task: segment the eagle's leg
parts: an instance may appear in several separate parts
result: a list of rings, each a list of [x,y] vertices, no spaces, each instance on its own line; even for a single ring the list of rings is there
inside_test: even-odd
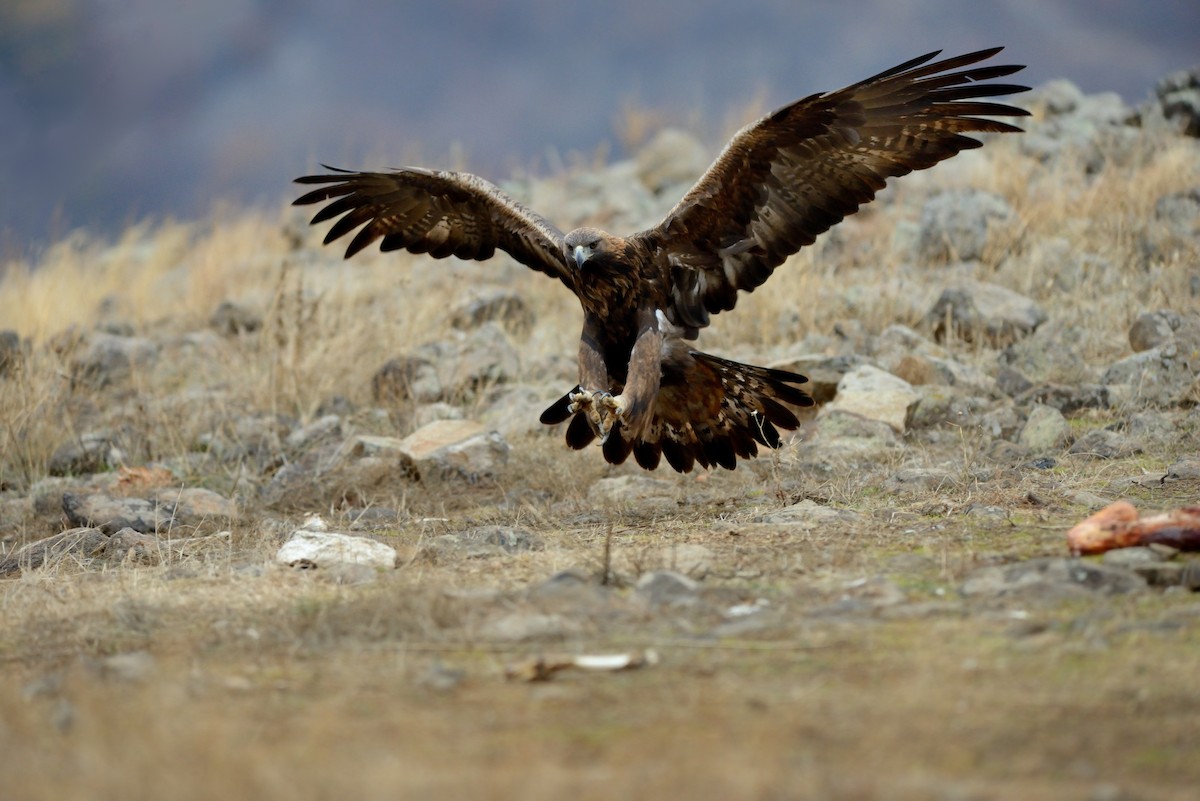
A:
[[[661,383],[664,335],[654,314],[641,313],[642,326],[631,352],[626,381],[619,394],[602,397],[600,401],[607,411],[614,425],[619,419],[624,427],[627,440],[640,441],[647,433],[653,418],[654,405]]]

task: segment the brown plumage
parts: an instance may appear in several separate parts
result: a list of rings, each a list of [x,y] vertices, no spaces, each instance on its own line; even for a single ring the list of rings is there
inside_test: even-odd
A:
[[[406,168],[386,173],[341,172],[301,177],[298,183],[321,185],[294,201],[298,205],[328,202],[313,218],[314,223],[339,217],[325,238],[326,244],[358,229],[347,248],[346,258],[380,239],[382,251],[405,249],[439,258],[488,259],[498,248],[525,265],[559,279],[579,297],[584,312],[579,385],[542,413],[542,423],[567,422],[566,441],[579,449],[600,438],[606,460],[619,464],[631,456],[651,470],[663,459],[684,473],[696,465],[734,468],[737,459],[755,456],[758,445],[779,446],[779,428],[795,429],[799,422],[788,406],[811,406],[812,401],[798,386],[808,380],[798,374],[735,363],[693,350],[688,344],[716,313],[734,308],[739,291],[752,291],[791,255],[876,196],[888,178],[927,168],[981,142],[964,134],[1020,131],[1015,126],[984,117],[1027,115],[1021,108],[979,100],[1026,91],[1026,86],[987,82],[1022,70],[1016,65],[974,66],[1001,51],[995,48],[940,61],[929,53],[836,92],[817,94],[782,107],[739,131],[697,183],[657,226],[624,238],[588,227],[565,234],[487,181],[471,174]]]

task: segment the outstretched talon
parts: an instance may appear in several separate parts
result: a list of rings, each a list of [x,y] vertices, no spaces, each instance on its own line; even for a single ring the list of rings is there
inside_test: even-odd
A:
[[[602,445],[606,441],[617,423],[623,416],[627,408],[622,394],[615,396],[606,391],[593,391],[582,390],[571,393],[568,411],[574,413],[583,412],[597,434]]]

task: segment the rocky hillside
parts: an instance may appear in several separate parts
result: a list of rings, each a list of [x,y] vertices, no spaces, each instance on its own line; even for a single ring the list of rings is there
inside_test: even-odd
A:
[[[679,474],[606,465],[599,451],[571,452],[537,414],[575,384],[579,309],[562,287],[501,257],[482,265],[366,251],[347,263],[290,207],[275,215],[217,208],[210,220],[136,225],[116,244],[70,235],[32,264],[8,264],[0,285],[0,454],[0,595],[8,618],[0,656],[20,669],[26,700],[0,699],[0,747],[53,741],[44,730],[110,714],[104,682],[129,680],[153,689],[125,711],[155,735],[130,727],[147,767],[178,759],[168,745],[177,736],[208,760],[204,736],[183,722],[233,691],[282,721],[306,706],[276,706],[265,661],[277,660],[286,687],[306,669],[349,682],[336,692],[315,681],[317,697],[371,699],[367,674],[331,656],[342,649],[411,648],[389,703],[406,704],[436,688],[448,699],[438,715],[472,715],[471,682],[498,683],[502,666],[474,651],[653,645],[663,652],[661,696],[629,694],[647,704],[722,667],[762,679],[760,704],[781,704],[792,669],[831,688],[829,726],[804,735],[831,765],[853,763],[849,741],[868,742],[897,776],[906,764],[942,765],[896,798],[945,797],[958,765],[976,764],[954,748],[997,749],[1037,792],[1132,783],[1167,796],[1196,784],[1196,761],[1176,748],[1196,706],[1155,707],[1152,726],[1092,708],[1083,687],[1064,683],[1054,702],[1088,717],[1097,742],[1021,728],[1046,710],[1035,704],[1009,720],[1000,687],[1027,691],[1077,648],[1114,648],[1089,676],[1133,694],[1152,652],[1180,682],[1194,682],[1200,560],[1161,546],[1072,560],[1062,538],[1067,525],[1121,497],[1150,510],[1200,504],[1200,72],[1164,79],[1156,101],[1138,109],[1055,82],[1029,95],[1029,129],[897,182],[870,206],[779,269],[768,283],[700,336],[705,351],[806,373],[819,406],[781,449],[733,470]],[[590,222],[621,233],[653,225],[708,164],[712,151],[683,132],[662,129],[627,163],[578,163],[550,177],[515,176],[505,186],[565,229]],[[945,647],[954,660],[928,662],[926,680],[901,687],[948,727],[957,714],[938,692],[999,653],[1027,671],[990,677],[990,728],[927,747],[904,736],[915,710],[855,701],[899,674],[887,653],[921,661]],[[748,639],[838,649],[848,674],[814,661],[752,664],[715,652],[698,668],[686,650]],[[97,774],[119,788],[126,773],[84,760],[43,797]],[[1085,768],[1039,785],[1055,761],[1091,749]],[[753,708],[744,684],[709,688],[739,710]],[[1129,739],[1157,743],[1157,762],[1121,756]],[[353,715],[330,710],[341,743],[357,742]],[[231,792],[256,775],[249,760],[229,772]],[[587,695],[576,712],[584,718],[613,701]],[[601,737],[588,745],[607,760],[625,753]],[[83,741],[103,753],[110,740],[85,725]],[[312,770],[302,749],[284,758],[301,776]],[[16,776],[29,780],[42,761],[15,759]],[[180,712],[168,733],[155,713],[164,704]],[[1165,635],[1133,642],[1127,632],[1157,625]],[[698,798],[739,788],[697,781]],[[352,779],[324,777],[322,787],[354,791]],[[510,748],[479,731],[478,751]],[[781,781],[822,761],[776,768]],[[675,696],[675,714],[691,720],[693,702]],[[236,740],[238,717],[212,725]],[[754,765],[755,753],[736,747],[729,758]],[[190,670],[186,698],[169,691]],[[492,763],[479,775],[503,779],[505,767]]]

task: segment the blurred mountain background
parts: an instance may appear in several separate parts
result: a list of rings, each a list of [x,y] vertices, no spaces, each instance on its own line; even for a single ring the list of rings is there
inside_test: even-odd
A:
[[[545,171],[576,154],[620,156],[637,114],[690,126],[715,146],[750,114],[819,91],[836,89],[929,50],[944,48],[948,56],[996,44],[1007,45],[1003,60],[1030,65],[1020,79],[1033,85],[1064,76],[1088,92],[1115,90],[1130,104],[1149,98],[1157,78],[1200,61],[1200,4],[1194,0],[980,0],[846,0],[803,2],[780,0],[618,0],[575,4],[552,0],[415,2],[284,0],[5,0],[0,5],[0,239],[8,251],[25,252],[78,226],[109,235],[135,219],[203,215],[218,201],[275,205],[291,193],[290,180],[324,162],[340,166],[378,168],[409,163],[465,167],[500,180],[518,169]]]

